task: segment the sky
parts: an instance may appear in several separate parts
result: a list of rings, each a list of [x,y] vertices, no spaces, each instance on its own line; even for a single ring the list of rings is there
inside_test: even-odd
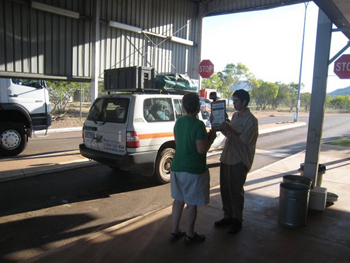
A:
[[[300,68],[305,5],[300,4],[266,10],[247,12],[204,18],[203,25],[202,52],[202,59],[209,59],[214,65],[214,71],[218,72],[223,70],[228,63],[242,63],[259,79],[270,82],[275,82],[279,81],[287,84],[291,82],[299,83]],[[318,7],[311,1],[307,8],[305,30],[304,49],[301,78],[304,87],[300,92],[311,92],[317,27]],[[327,87],[327,93],[332,91],[350,86],[350,79],[344,80],[339,79],[333,72],[334,62],[329,67]],[[341,32],[333,32],[332,37],[330,59],[347,44],[348,40]],[[349,48],[342,54],[350,54]]]

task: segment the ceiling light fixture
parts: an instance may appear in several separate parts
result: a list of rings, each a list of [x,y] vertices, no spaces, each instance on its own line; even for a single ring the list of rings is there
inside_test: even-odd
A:
[[[140,28],[125,24],[113,21],[109,21],[109,26],[112,27],[121,29],[129,31],[140,34],[142,31],[142,29]]]
[[[173,36],[171,36],[170,40],[174,42],[186,45],[192,46],[194,45],[193,41],[177,37]]]
[[[80,15],[79,13],[72,11],[56,7],[49,5],[43,4],[38,2],[32,1],[31,6],[31,7],[35,9],[44,11],[64,16],[69,17],[76,19],[79,19]]]

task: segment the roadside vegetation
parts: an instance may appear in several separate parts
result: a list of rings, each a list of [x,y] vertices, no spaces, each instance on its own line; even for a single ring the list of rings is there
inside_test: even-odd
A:
[[[221,94],[222,98],[229,98],[234,90],[243,88],[250,91],[251,97],[251,102],[250,106],[253,110],[260,111],[294,112],[297,102],[298,84],[293,82],[289,83],[276,82],[274,83],[258,79],[254,75],[246,66],[241,63],[235,64],[226,64],[226,66],[223,71],[215,73],[208,79],[203,79],[201,88],[209,88],[214,89]],[[58,81],[47,81],[49,90],[52,113],[54,120],[70,117],[75,118],[86,118],[86,116],[91,104],[91,83],[85,83]],[[333,97],[327,95],[326,100],[326,112],[335,112],[350,113],[350,95],[341,95]],[[299,111],[308,112],[310,107],[311,94],[308,92],[300,93],[301,101]],[[98,95],[104,94],[103,87],[103,82],[99,82]],[[305,86],[301,83],[301,90]]]
[[[339,140],[332,141],[328,143],[326,143],[332,145],[343,146],[350,147],[350,137],[346,137],[348,138],[339,139]]]
[[[215,73],[209,78],[202,81],[202,88],[209,88],[217,90],[221,94],[223,98],[229,98],[233,90],[242,88],[250,90],[252,106],[255,106],[256,110],[274,110],[272,111],[286,110],[292,112],[294,111],[297,104],[298,84],[293,82],[289,83],[276,82],[274,83],[258,79],[249,70],[245,65],[240,63],[236,64],[227,64],[223,71]],[[350,95],[341,95],[333,97],[327,95],[325,104],[327,112],[331,111],[343,112],[350,113]],[[310,107],[311,93],[307,92],[301,92],[300,98],[300,110],[308,112]],[[301,91],[305,85],[301,83]]]

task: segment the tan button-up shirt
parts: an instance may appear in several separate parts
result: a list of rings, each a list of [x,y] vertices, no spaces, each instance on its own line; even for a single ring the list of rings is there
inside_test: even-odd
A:
[[[231,120],[229,124],[234,131],[238,133],[241,141],[236,140],[233,136],[228,136],[221,157],[220,161],[225,164],[230,165],[234,165],[241,162],[250,170],[254,159],[255,152],[258,135],[258,121],[248,108],[240,115],[238,115],[238,111],[234,113]]]

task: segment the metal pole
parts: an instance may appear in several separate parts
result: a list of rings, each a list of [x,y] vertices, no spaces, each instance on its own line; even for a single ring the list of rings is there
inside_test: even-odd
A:
[[[195,74],[198,78],[198,92],[200,92],[201,88],[201,82],[202,82],[201,78],[199,74],[199,70],[198,68],[202,58],[201,59],[202,53],[202,33],[203,27],[204,7],[204,3],[201,1],[199,4],[199,11],[197,23],[197,51],[196,70],[196,74]]]
[[[81,121],[82,115],[82,97],[83,99],[82,92],[82,83],[80,83],[80,114],[79,118]]]
[[[297,122],[298,120],[298,115],[300,104],[300,99],[301,81],[302,69],[303,59],[304,45],[305,31],[306,19],[307,13],[307,9],[309,2],[305,2],[305,10],[304,17],[303,34],[302,41],[301,58],[300,64],[299,79],[298,90],[297,101],[296,110],[294,118],[294,122]]]

